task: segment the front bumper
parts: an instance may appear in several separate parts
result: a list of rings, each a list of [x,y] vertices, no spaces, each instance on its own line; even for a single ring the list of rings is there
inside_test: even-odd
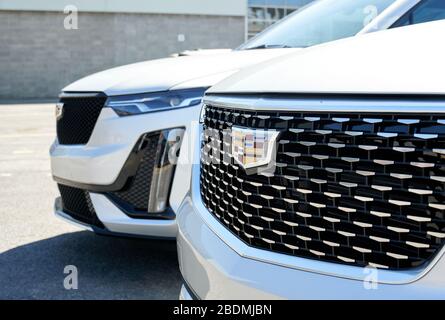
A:
[[[256,257],[249,256],[248,251],[243,251],[243,243],[238,243],[234,235],[227,231],[223,237],[219,236],[205,220],[202,215],[210,214],[203,211],[193,203],[192,199],[188,198],[178,213],[178,220],[179,230],[177,239],[180,268],[185,281],[197,296],[201,299],[445,299],[445,258],[439,259],[433,267],[419,277],[408,280],[409,275],[405,275],[406,282],[402,281],[396,284],[397,276],[393,276],[394,284],[382,283],[378,281],[388,282],[391,276],[383,271],[369,270],[361,268],[326,263],[322,263],[325,272],[336,272],[338,268],[343,268],[343,274],[334,275],[321,272],[319,264],[306,259],[295,259],[293,267],[282,265],[282,255],[277,254],[279,259],[272,261],[263,261]],[[357,274],[362,275],[363,280],[353,279]],[[308,268],[308,264],[313,263],[313,271]],[[234,250],[241,250],[241,254]],[[226,241],[233,242],[229,245]]]
[[[98,218],[103,225],[103,227],[88,224],[80,221],[74,218],[68,213],[64,212],[60,198],[56,198],[54,206],[54,213],[59,218],[82,229],[104,235],[109,235],[127,237],[143,237],[152,238],[175,239],[177,232],[177,227],[176,220],[133,219],[129,217],[121,211],[109,200],[104,196],[99,194],[89,193]]]
[[[104,228],[99,228],[80,221],[63,210],[56,199],[55,211],[56,215],[77,225],[100,233],[108,233],[120,235],[165,238],[176,238],[177,228],[174,213],[184,198],[189,186],[182,182],[189,180],[191,173],[191,161],[189,161],[189,143],[200,112],[200,106],[189,108],[143,115],[124,117],[119,117],[110,108],[103,108],[87,145],[62,145],[56,140],[50,149],[52,174],[57,182],[64,185],[89,191],[89,195],[98,219]],[[152,215],[148,218],[134,217],[104,193],[119,190],[125,182],[122,176],[131,154],[140,137],[147,133],[165,130],[171,128],[185,128],[185,133],[182,140],[180,156],[177,160],[168,200],[168,212]]]

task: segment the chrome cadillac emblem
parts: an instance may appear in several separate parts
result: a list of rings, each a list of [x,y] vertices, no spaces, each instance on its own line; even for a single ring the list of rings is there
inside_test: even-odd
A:
[[[56,106],[55,112],[56,120],[60,120],[63,116],[63,111],[64,103],[57,103]]]
[[[270,130],[250,129],[233,126],[231,134],[232,138],[232,155],[235,161],[245,169],[264,167],[268,167],[273,164],[275,152],[275,143],[280,132],[275,130]]]

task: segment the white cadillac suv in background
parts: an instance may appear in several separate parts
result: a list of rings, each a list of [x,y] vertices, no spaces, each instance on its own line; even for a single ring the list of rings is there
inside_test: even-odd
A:
[[[175,214],[188,189],[191,165],[186,151],[193,121],[198,119],[201,106],[201,98],[207,88],[242,68],[306,47],[362,33],[439,18],[444,12],[443,8],[435,9],[439,2],[428,0],[319,0],[295,13],[234,51],[211,54],[202,54],[143,62],[113,69],[89,76],[64,88],[57,106],[57,138],[51,149],[52,174],[59,187],[61,197],[56,199],[55,211],[58,216],[100,234],[111,234],[173,238],[177,232]],[[429,14],[416,14],[420,10]]]
[[[374,33],[318,46],[247,68],[209,89],[204,99],[202,118],[202,141],[196,149],[190,192],[178,211],[178,244],[180,267],[185,282],[181,294],[181,298],[222,299],[445,299],[445,89],[444,84],[445,20]]]

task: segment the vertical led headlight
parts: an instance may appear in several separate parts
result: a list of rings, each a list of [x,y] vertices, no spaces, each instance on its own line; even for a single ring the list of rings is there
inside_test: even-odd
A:
[[[151,179],[151,184],[148,202],[148,213],[154,213],[165,211],[168,205],[168,200],[176,164],[179,156],[179,153],[185,129],[172,129],[170,130],[165,130],[161,132],[156,156],[156,160]]]

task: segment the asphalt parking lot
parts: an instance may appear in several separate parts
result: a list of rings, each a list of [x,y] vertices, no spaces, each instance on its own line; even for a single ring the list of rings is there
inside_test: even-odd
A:
[[[26,105],[0,105],[0,299],[177,299],[180,288],[180,277],[177,260],[175,242],[122,239],[97,236],[89,232],[80,230],[56,218],[52,212],[53,201],[57,193],[56,186],[51,177],[48,151],[55,134],[54,111],[54,104],[30,104]],[[64,268],[68,265],[75,265],[78,271],[78,290],[68,290],[64,289]]]

